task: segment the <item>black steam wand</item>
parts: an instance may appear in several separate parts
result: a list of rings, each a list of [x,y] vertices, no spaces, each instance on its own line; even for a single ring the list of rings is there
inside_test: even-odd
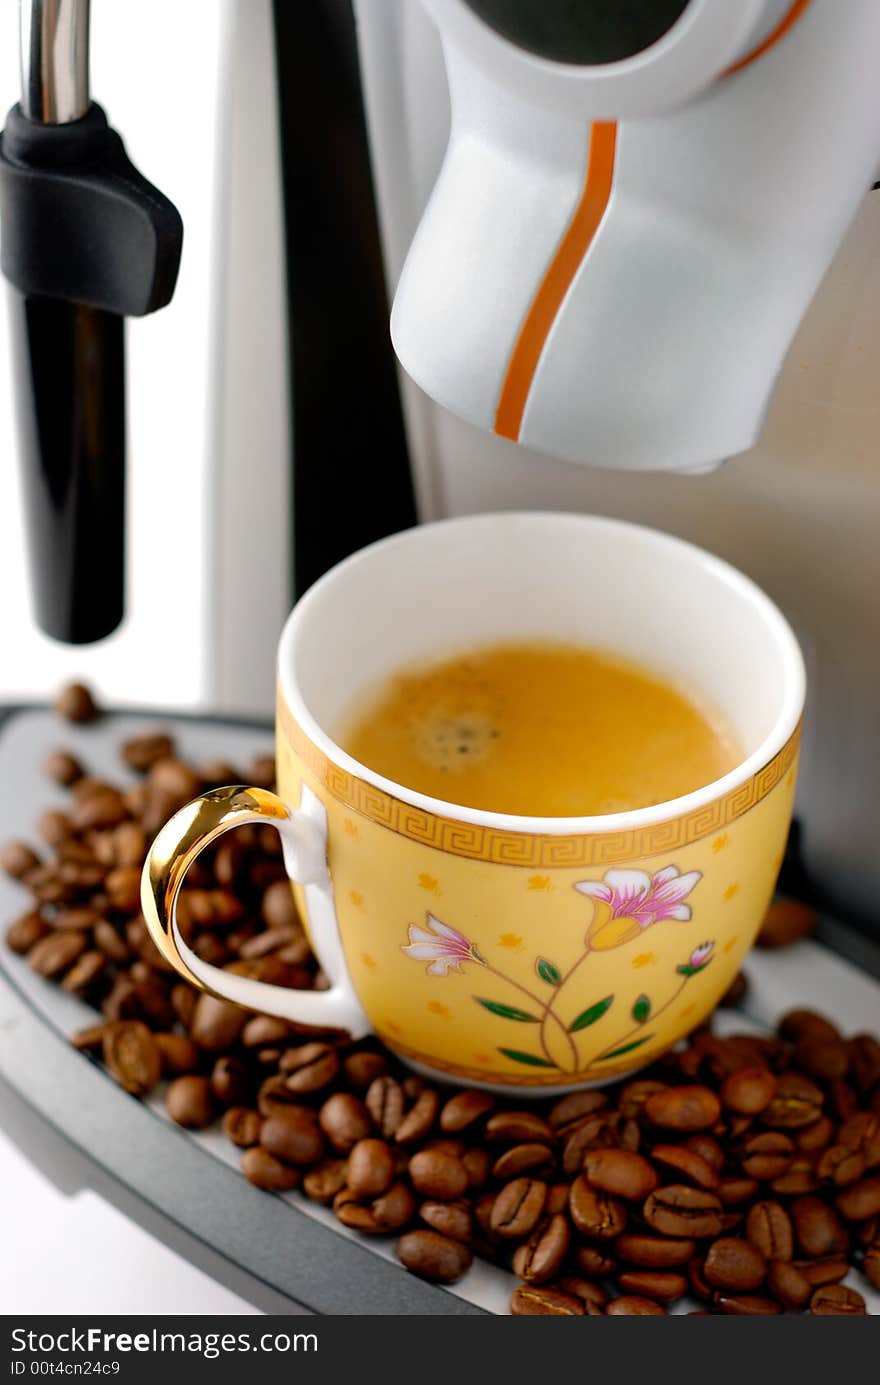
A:
[[[21,0],[22,100],[9,113],[0,141],[0,268],[13,287],[10,306],[18,426],[35,609],[39,625],[47,634],[69,643],[89,643],[105,636],[118,626],[124,611],[125,393],[124,316],[140,316],[166,305],[174,291],[182,243],[182,223],[174,205],[137,172],[100,107],[89,100],[88,61],[89,0]]]

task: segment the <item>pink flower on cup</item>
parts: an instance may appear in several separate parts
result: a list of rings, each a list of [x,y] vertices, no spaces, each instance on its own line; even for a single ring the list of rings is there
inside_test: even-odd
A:
[[[704,969],[709,963],[714,947],[714,941],[707,941],[694,948],[687,962],[676,969],[680,974],[689,977]]]
[[[581,881],[574,887],[594,900],[594,915],[587,932],[587,940],[592,949],[603,950],[624,944],[654,924],[665,920],[688,921],[692,915],[691,907],[683,902],[701,878],[701,872],[693,871],[682,875],[676,866],[670,865],[652,875],[637,869],[614,869],[607,871],[602,882]]]
[[[430,913],[426,913],[426,926],[409,925],[409,946],[402,946],[402,951],[415,960],[425,960],[430,963],[426,969],[428,974],[444,976],[451,970],[461,973],[464,962],[475,962],[482,966],[486,964],[475,945],[455,929],[443,923]]]

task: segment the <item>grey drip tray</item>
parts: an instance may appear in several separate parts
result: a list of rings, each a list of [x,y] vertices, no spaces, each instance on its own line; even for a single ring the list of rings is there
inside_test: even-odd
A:
[[[238,1171],[239,1153],[217,1129],[187,1133],[168,1120],[161,1091],[145,1103],[126,1095],[100,1065],[71,1047],[67,1037],[95,1020],[94,1010],[34,974],[24,961],[0,943],[0,1076],[16,1094],[15,1107],[36,1113],[16,1123],[38,1140],[40,1118],[54,1128],[53,1141],[74,1148],[78,1175],[208,1271],[261,1307],[328,1314],[506,1314],[514,1277],[479,1260],[460,1283],[447,1290],[421,1281],[406,1273],[394,1258],[394,1239],[363,1239],[340,1225],[329,1211],[296,1194],[268,1194],[249,1185]],[[272,747],[269,729],[208,719],[114,713],[87,727],[71,727],[44,709],[10,711],[0,728],[0,839],[33,839],[31,827],[46,806],[65,806],[66,796],[43,778],[39,769],[49,750],[68,745],[91,773],[117,781],[125,777],[117,755],[120,741],[162,724],[173,734],[182,756],[197,763],[219,758],[243,764]],[[781,1013],[799,1003],[845,1017],[851,1031],[875,1028],[880,1006],[880,984],[824,945],[810,942],[778,953],[752,954],[747,964],[751,983],[745,1014],[720,1013],[718,1029],[769,1028]],[[15,882],[0,876],[0,930],[27,907],[28,897]],[[880,1312],[880,1295],[858,1282],[872,1312]]]

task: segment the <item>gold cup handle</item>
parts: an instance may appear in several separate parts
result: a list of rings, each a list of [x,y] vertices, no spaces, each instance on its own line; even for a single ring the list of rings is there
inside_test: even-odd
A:
[[[291,811],[276,794],[255,787],[232,786],[211,790],[179,810],[158,833],[146,859],[141,880],[141,909],[153,940],[167,961],[190,983],[222,999],[302,1025],[348,1030],[359,1038],[371,1029],[354,991],[343,956],[327,860],[326,814],[320,800],[304,786],[301,808]],[[331,985],[327,991],[294,990],[241,976],[206,963],[184,942],[177,920],[177,901],[186,873],[200,852],[224,832],[248,823],[276,826],[281,837],[286,869],[291,879],[304,887],[312,944]]]

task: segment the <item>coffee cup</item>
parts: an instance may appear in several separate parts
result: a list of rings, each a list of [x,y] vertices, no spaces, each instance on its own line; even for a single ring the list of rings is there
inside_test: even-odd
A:
[[[782,862],[794,795],[806,676],[797,642],[783,615],[749,579],[716,557],[671,536],[617,520],[546,512],[477,515],[422,526],[369,546],[333,568],[298,602],[280,637],[277,690],[277,793],[240,785],[207,792],[176,814],[158,833],[144,867],[141,904],[150,932],[165,958],[192,984],[246,1008],[322,1029],[375,1034],[408,1065],[437,1079],[543,1096],[614,1080],[651,1062],[704,1020],[730,985],[760,927]],[[513,816],[427,797],[353,760],[333,737],[348,710],[383,678],[406,666],[493,643],[551,639],[611,652],[688,688],[721,713],[743,749],[738,764],[723,777],[682,797],[635,810],[591,817]],[[322,992],[288,989],[207,964],[187,944],[177,923],[177,902],[189,865],[220,834],[245,823],[271,824],[280,832],[285,864],[313,948],[330,985]]]

